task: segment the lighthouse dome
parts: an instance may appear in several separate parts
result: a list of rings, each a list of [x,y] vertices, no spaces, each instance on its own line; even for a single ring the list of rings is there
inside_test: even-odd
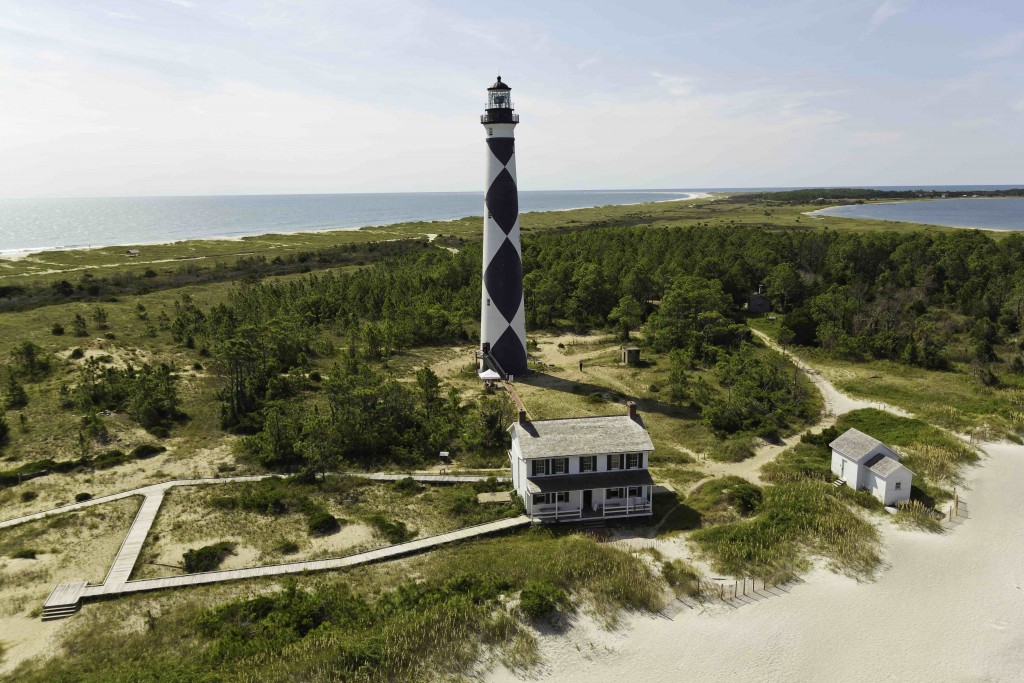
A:
[[[506,90],[506,91],[511,89],[506,83],[502,82],[500,75],[499,75],[496,82],[487,89],[490,90]]]

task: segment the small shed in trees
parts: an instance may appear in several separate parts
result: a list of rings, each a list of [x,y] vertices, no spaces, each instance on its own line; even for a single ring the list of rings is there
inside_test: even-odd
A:
[[[641,353],[639,347],[628,345],[626,346],[622,346],[620,352],[620,362],[629,365],[638,365],[640,362]]]
[[[852,427],[831,443],[832,455],[831,469],[846,485],[857,490],[866,490],[888,506],[909,499],[914,473],[900,463],[901,456],[883,443]]]
[[[759,285],[758,291],[751,295],[748,307],[749,312],[754,313],[765,313],[771,311],[771,299],[765,293],[764,285]]]

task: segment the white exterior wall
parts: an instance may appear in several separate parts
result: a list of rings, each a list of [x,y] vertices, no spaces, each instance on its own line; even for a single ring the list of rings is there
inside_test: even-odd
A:
[[[512,445],[510,450],[511,466],[514,489],[523,501],[526,508],[527,514],[532,514],[533,508],[532,495],[527,491],[528,481],[532,470],[531,459],[522,458],[517,437],[513,431]],[[583,490],[593,490],[592,503],[597,505],[599,509],[605,505],[605,488],[583,489]],[[569,502],[560,504],[569,507],[582,507],[582,490],[569,492]],[[567,456],[569,461],[567,474],[580,474],[580,456]],[[607,472],[608,460],[607,454],[596,455],[596,472]],[[641,452],[640,463],[640,469],[647,469],[649,462],[649,452]]]
[[[860,477],[859,469],[863,469],[854,462],[837,451],[833,450],[831,469],[834,474],[839,478],[843,479],[846,485],[856,490]],[[845,462],[845,467],[842,466]]]
[[[885,481],[886,486],[884,492],[883,501],[885,505],[890,506],[894,505],[899,502],[909,500],[911,492],[913,474],[904,467],[897,470],[888,476]],[[901,490],[896,490],[896,482],[901,482]]]

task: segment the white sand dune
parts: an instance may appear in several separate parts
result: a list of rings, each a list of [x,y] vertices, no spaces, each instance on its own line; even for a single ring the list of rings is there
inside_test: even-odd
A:
[[[901,530],[884,523],[887,568],[871,583],[860,583],[824,570],[815,571],[786,595],[733,610],[684,610],[673,618],[629,617],[620,631],[605,634],[584,619],[565,635],[540,637],[545,666],[538,680],[580,683],[633,680],[664,681],[1024,681],[1024,494],[1024,446],[997,444],[984,447],[989,457],[967,475],[973,480],[965,497],[969,504],[969,518],[958,528],[942,536]],[[486,679],[495,682],[522,680],[501,668]]]

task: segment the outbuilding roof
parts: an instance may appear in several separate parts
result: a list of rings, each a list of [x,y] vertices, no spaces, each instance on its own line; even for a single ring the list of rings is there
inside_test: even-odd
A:
[[[517,440],[519,450],[523,458],[558,457],[633,452],[654,451],[653,444],[639,417],[633,418],[626,416],[592,417],[529,421],[525,423],[515,423],[512,427],[513,435]]]
[[[892,458],[882,454],[878,454],[870,459],[865,465],[869,469],[877,475],[884,478],[887,477],[901,468],[906,469],[900,462]]]
[[[850,458],[857,460],[861,459],[879,446],[885,446],[882,442],[854,428],[851,428],[829,444],[831,448]]]

